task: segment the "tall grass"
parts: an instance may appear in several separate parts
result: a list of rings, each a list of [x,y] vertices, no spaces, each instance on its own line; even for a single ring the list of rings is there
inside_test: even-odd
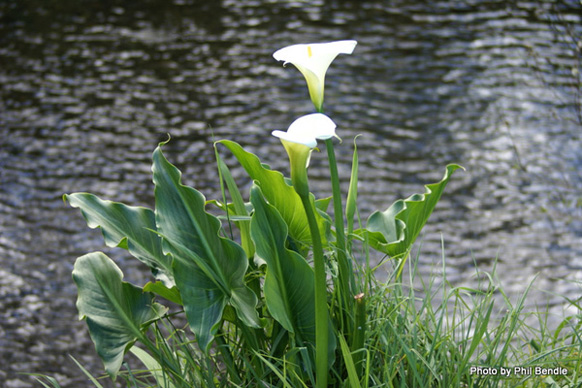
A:
[[[375,283],[370,302],[370,332],[367,341],[371,357],[367,379],[368,387],[499,387],[578,386],[582,383],[580,353],[582,346],[580,334],[580,316],[565,317],[557,328],[552,329],[548,322],[549,313],[548,309],[525,312],[525,303],[535,278],[527,287],[516,303],[512,303],[501,286],[495,286],[495,265],[492,273],[481,272],[476,267],[477,283],[476,288],[458,287],[447,282],[445,258],[443,253],[442,281],[437,287],[433,275],[426,284],[418,275],[417,260],[409,262],[409,277],[385,283]],[[567,375],[536,374],[536,367],[553,369],[559,367],[567,369]],[[565,302],[579,309],[577,302],[564,298]],[[501,371],[510,371],[509,377]],[[421,288],[415,288],[420,282]]]

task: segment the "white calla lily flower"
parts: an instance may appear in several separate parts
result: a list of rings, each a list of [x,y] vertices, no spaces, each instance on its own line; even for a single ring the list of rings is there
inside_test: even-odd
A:
[[[308,86],[310,97],[318,112],[322,111],[324,91],[325,74],[332,61],[340,54],[351,54],[357,43],[355,40],[345,40],[326,43],[300,44],[293,45],[280,49],[273,54],[274,58],[279,61],[284,61],[284,65],[291,62],[304,76]]]
[[[291,124],[286,132],[282,131],[273,131],[272,135],[286,141],[302,144],[310,148],[314,148],[317,144],[317,140],[326,140],[332,137],[337,137],[336,132],[335,134],[336,125],[329,117],[321,113],[314,113],[299,117]]]
[[[291,179],[296,190],[300,195],[308,193],[307,170],[312,149],[317,146],[317,140],[325,140],[337,135],[335,134],[336,124],[327,116],[321,113],[316,113],[298,117],[289,127],[287,131],[281,131],[277,130],[272,132],[273,136],[280,138],[289,156],[291,169]]]

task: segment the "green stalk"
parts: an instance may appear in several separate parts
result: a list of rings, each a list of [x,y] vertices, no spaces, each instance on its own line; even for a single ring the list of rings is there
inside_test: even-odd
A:
[[[354,329],[352,346],[351,350],[353,355],[353,359],[357,374],[361,378],[362,376],[364,353],[364,346],[367,326],[366,307],[366,299],[364,293],[360,293],[354,297],[356,304],[356,315]]]
[[[332,189],[336,235],[337,250],[339,277],[340,305],[344,311],[341,315],[341,321],[344,334],[351,332],[352,322],[348,318],[352,310],[352,305],[351,290],[354,286],[353,272],[346,254],[346,241],[344,225],[343,210],[338,171],[333,143],[331,138],[325,141],[328,157]]]
[[[310,230],[313,249],[315,284],[315,313],[316,349],[315,353],[316,361],[316,388],[327,388],[328,364],[328,344],[329,340],[328,335],[328,317],[327,294],[326,278],[323,251],[318,225],[315,216],[314,209],[309,197],[309,192],[307,189],[307,194],[298,192],[306,212],[307,217]]]

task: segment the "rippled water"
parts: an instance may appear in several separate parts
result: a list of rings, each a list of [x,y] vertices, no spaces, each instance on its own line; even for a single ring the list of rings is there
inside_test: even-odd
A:
[[[582,279],[582,171],[579,67],[582,8],[578,2],[466,0],[433,2],[413,1],[245,1],[145,0],[140,2],[56,0],[4,0],[0,6],[0,386],[32,387],[32,380],[17,373],[42,372],[57,375],[64,387],[85,385],[67,354],[71,354],[97,374],[101,370],[82,322],[76,321],[75,292],[70,276],[75,257],[103,247],[100,232],[87,229],[79,213],[63,204],[61,194],[81,190],[133,205],[153,205],[149,158],[157,143],[172,134],[166,153],[184,172],[184,181],[216,199],[218,192],[211,145],[213,138],[229,137],[248,147],[273,167],[288,169],[279,142],[268,135],[272,129],[284,129],[295,117],[312,111],[301,76],[293,67],[283,68],[271,58],[272,51],[291,43],[354,39],[360,42],[352,56],[339,56],[327,75],[325,110],[338,124],[344,142],[338,156],[344,189],[349,178],[352,136],[359,134],[362,217],[396,199],[422,190],[422,185],[440,179],[447,163],[456,162],[468,168],[454,177],[425,232],[420,259],[422,273],[430,273],[441,254],[441,234],[445,243],[449,279],[456,284],[471,283],[476,262],[481,270],[490,270],[497,256],[500,281],[514,298],[537,272],[536,288],[578,297],[581,287],[570,281]],[[310,171],[318,195],[328,195],[325,152],[314,156]],[[143,285],[146,271],[121,253],[106,251],[117,260],[129,280]],[[557,314],[561,312],[558,298],[551,299]]]

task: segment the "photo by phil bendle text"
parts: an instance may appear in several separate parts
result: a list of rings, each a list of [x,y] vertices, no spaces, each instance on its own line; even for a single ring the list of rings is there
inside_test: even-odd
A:
[[[517,375],[528,376],[534,375],[539,376],[547,376],[551,375],[558,376],[564,376],[568,375],[568,369],[563,367],[545,368],[539,366],[533,367],[522,367],[518,366],[512,367],[488,367],[472,366],[470,369],[470,375],[487,376],[494,376],[498,375],[505,376]]]

